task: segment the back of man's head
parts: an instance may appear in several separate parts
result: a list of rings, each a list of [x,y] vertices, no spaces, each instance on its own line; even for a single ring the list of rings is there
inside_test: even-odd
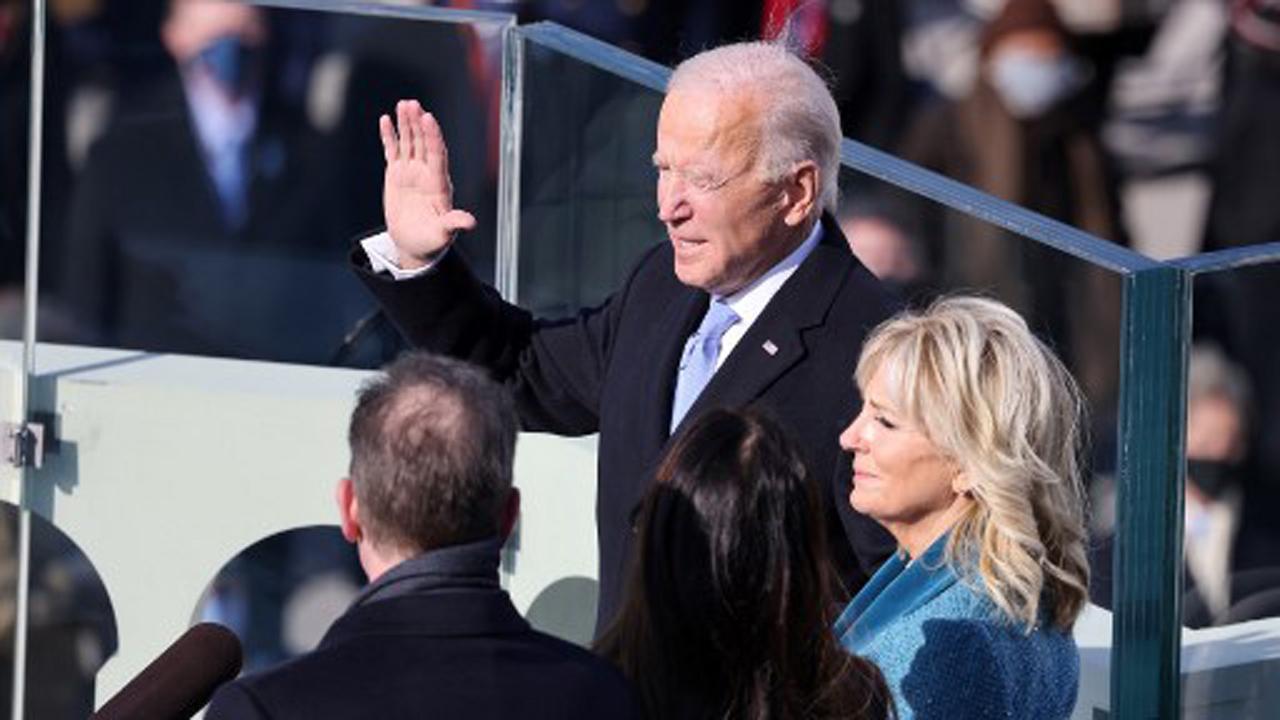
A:
[[[349,429],[351,456],[350,472],[366,538],[375,545],[411,554],[497,535],[511,489],[514,448],[518,426],[513,402],[505,389],[487,377],[483,370],[453,359],[417,352],[402,356],[361,389]]]

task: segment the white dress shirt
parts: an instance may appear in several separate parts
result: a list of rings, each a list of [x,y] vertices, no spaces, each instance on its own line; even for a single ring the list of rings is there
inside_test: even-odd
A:
[[[716,366],[718,368],[764,310],[776,293],[821,240],[823,232],[821,222],[817,222],[805,240],[794,250],[753,282],[729,296],[722,299],[741,319],[726,331],[722,338]],[[360,241],[374,272],[388,272],[396,280],[410,279],[429,271],[439,259],[421,268],[406,271],[400,268],[397,250],[388,233],[384,231]]]
[[[740,317],[740,321],[731,326],[722,336],[720,349],[716,363],[717,370],[749,329],[752,324],[762,313],[777,292],[821,240],[823,231],[821,222],[817,222],[807,238],[797,248],[753,282],[722,300]]]

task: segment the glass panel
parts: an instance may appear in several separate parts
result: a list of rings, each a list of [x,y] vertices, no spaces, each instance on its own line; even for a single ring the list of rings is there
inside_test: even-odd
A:
[[[45,519],[32,514],[30,569],[30,612],[27,636],[25,718],[86,718],[94,709],[95,680],[98,670],[117,651],[116,619],[107,592],[94,566],[74,542]],[[13,672],[14,596],[16,589],[16,546],[19,512],[14,505],[0,502],[0,606],[0,716],[10,716]]]
[[[40,338],[158,351],[323,364],[375,366],[399,350],[399,339],[382,320],[364,323],[375,303],[346,266],[351,239],[380,226],[383,161],[376,120],[402,97],[418,98],[437,115],[449,137],[456,202],[476,214],[481,226],[458,246],[483,276],[493,276],[501,32],[509,16],[424,9],[382,9],[376,17],[198,1],[165,16],[160,2],[127,13],[108,3],[67,32],[46,84],[64,107],[49,124],[69,129],[60,155],[71,169],[66,179],[47,178],[45,196],[67,204],[46,235],[43,270],[49,279]]]
[[[22,335],[26,229],[27,225],[30,87],[31,59],[31,1],[0,3],[0,72],[0,155],[4,160],[0,165],[0,339],[20,339]]]
[[[1198,275],[1194,284],[1194,320],[1187,389],[1184,583],[1182,601],[1183,717],[1269,717],[1280,702],[1280,690],[1272,679],[1280,656],[1280,494],[1280,344],[1274,331],[1280,321],[1280,254],[1273,250],[1269,263]]]
[[[556,317],[599,303],[619,285],[642,250],[666,236],[657,218],[656,177],[652,164],[657,115],[663,97],[659,91],[619,73],[629,64],[653,72],[658,67],[635,58],[618,63],[621,52],[608,47],[618,68],[592,60],[608,46],[561,29],[553,36],[545,25],[524,31],[523,126],[521,166],[518,295],[521,304],[539,315]],[[568,39],[554,46],[543,43]]]
[[[263,670],[314,649],[329,627],[348,607],[366,581],[353,545],[345,541],[336,526],[314,526],[281,532],[260,540],[236,555],[221,568],[202,596],[193,617],[193,622],[217,622],[230,628],[240,639],[244,659],[242,672],[249,673]]]
[[[1122,274],[847,167],[842,170],[838,223],[853,252],[872,271],[913,306],[923,306],[942,294],[975,293],[1001,300],[1021,313],[1035,333],[1051,346],[1073,374],[1088,401],[1090,446],[1084,476],[1093,533],[1089,545],[1092,605],[1078,621],[1075,632],[1082,663],[1077,717],[1090,717],[1093,709],[1109,709],[1112,587],[1110,531],[1114,528],[1123,278]]]

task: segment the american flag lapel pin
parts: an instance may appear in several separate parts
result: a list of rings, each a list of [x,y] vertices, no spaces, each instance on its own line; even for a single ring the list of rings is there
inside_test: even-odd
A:
[[[772,356],[776,355],[778,351],[777,345],[771,340],[767,340],[763,343],[762,347],[766,353]]]

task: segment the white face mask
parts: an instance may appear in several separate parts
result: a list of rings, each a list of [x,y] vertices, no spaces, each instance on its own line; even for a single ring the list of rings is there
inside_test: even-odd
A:
[[[1009,49],[999,53],[990,61],[990,80],[1006,108],[1015,118],[1026,120],[1038,117],[1082,85],[1086,75],[1080,63],[1070,56],[1065,54],[1052,57],[1019,49]]]

